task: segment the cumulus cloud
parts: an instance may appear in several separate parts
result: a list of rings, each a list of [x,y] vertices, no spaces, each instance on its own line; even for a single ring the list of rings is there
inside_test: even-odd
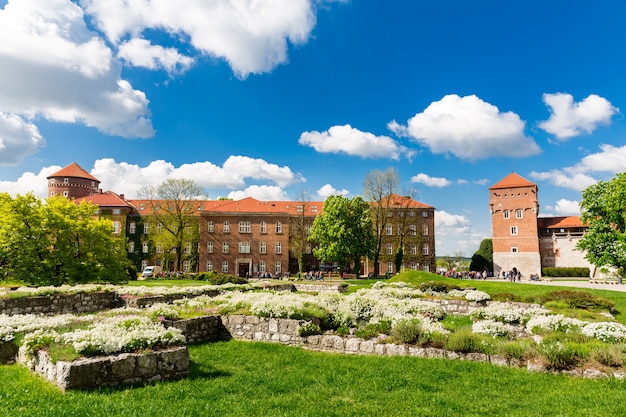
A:
[[[159,45],[152,45],[149,40],[135,38],[121,44],[118,51],[118,56],[133,66],[146,68],[152,70],[163,69],[170,73],[181,73],[187,70],[194,62],[193,58],[180,54],[176,49],[171,47],[165,48]]]
[[[96,128],[104,133],[126,137],[151,137],[154,132],[149,118],[148,101],[144,93],[135,89],[126,81],[121,78],[121,66],[103,40],[87,28],[82,9],[69,0],[16,0],[8,3],[0,12],[0,92],[0,111],[32,119],[38,116],[57,122],[80,123]],[[19,160],[19,154],[15,154],[14,161]]]
[[[27,122],[18,115],[4,113],[0,111],[0,165],[15,165],[21,163],[25,158],[38,152],[39,148],[45,146],[45,141],[38,129],[34,124]]]
[[[578,201],[569,200],[565,199],[558,199],[554,207],[549,207],[558,215],[563,215],[567,216],[574,215],[580,215],[580,206]]]
[[[436,187],[440,188],[448,186],[453,182],[445,178],[439,177],[432,177],[428,175],[423,173],[419,173],[411,178],[411,182],[416,183],[420,183],[430,187]]]
[[[237,76],[244,78],[250,74],[267,72],[287,61],[287,53],[289,45],[300,45],[307,41],[316,22],[313,0],[284,0],[251,2],[247,1],[218,0],[212,1],[189,0],[182,2],[175,2],[168,0],[155,0],[138,2],[132,2],[125,0],[80,0],[80,4],[111,43],[118,45],[125,37],[139,38],[146,29],[161,30],[185,39],[195,48],[203,54],[226,60]],[[135,61],[134,52],[144,53],[140,51],[126,51],[134,55],[128,59]]]
[[[525,123],[514,112],[500,112],[497,107],[485,102],[474,95],[462,97],[453,94],[443,97],[440,101],[431,103],[425,110],[409,119],[407,125],[402,125],[394,120],[388,124],[389,129],[400,136],[405,136],[428,148],[435,154],[452,154],[461,159],[476,160],[497,157],[525,157],[540,153],[540,149],[533,139],[524,134]]]
[[[392,138],[385,136],[377,136],[371,133],[361,131],[348,124],[341,126],[334,126],[323,132],[314,131],[302,133],[299,139],[299,144],[311,147],[321,153],[344,153],[350,155],[359,156],[365,158],[387,158],[398,160],[404,153],[409,159],[413,153],[406,148],[396,143]]]
[[[590,154],[582,158],[580,162],[572,166],[545,172],[540,172],[532,171],[529,175],[532,179],[547,181],[554,185],[578,191],[581,191],[598,181],[594,175],[599,174],[607,174],[612,175],[626,170],[626,145],[621,147],[616,147],[612,145],[604,144],[600,146],[600,152]]]
[[[287,195],[287,193],[279,187],[275,186],[259,185],[252,185],[243,190],[233,191],[228,194],[227,197],[234,200],[239,200],[247,197],[251,197],[261,201],[281,201],[290,200]]]
[[[97,159],[89,173],[100,180],[100,188],[113,191],[119,194],[123,194],[128,198],[136,198],[139,191],[146,185],[156,186],[170,178],[182,178],[191,180],[208,190],[243,189],[246,196],[253,192],[258,196],[261,190],[271,196],[271,200],[277,200],[276,196],[285,194],[280,187],[304,180],[299,176],[295,174],[287,167],[280,167],[262,160],[235,156],[231,156],[221,167],[208,161],[185,164],[178,167],[171,163],[163,160],[153,161],[145,167],[125,162],[118,162],[110,158]],[[27,173],[17,182],[5,181],[1,183],[3,190],[11,190],[22,194],[29,191],[33,183],[41,181],[40,189],[45,191],[40,196],[46,196],[47,179]],[[254,180],[268,181],[276,185],[260,184],[256,186],[247,183]],[[60,166],[41,170],[47,175],[59,170]],[[238,166],[237,161],[242,161],[247,163]]]
[[[339,190],[335,189],[332,185],[328,184],[326,184],[317,190],[316,194],[320,197],[324,199],[332,195],[347,196],[350,194],[348,190],[344,189],[343,190]]]
[[[465,216],[454,214],[438,209],[435,213],[435,232],[437,237],[436,246],[437,255],[452,255],[456,253],[461,253],[467,256],[471,256],[478,248],[483,239],[491,236],[490,231],[486,230],[485,231],[475,230],[471,223]]]
[[[13,196],[20,195],[24,195],[28,193],[32,193],[41,198],[47,198],[47,177],[62,168],[59,166],[50,166],[41,169],[39,173],[25,172],[15,181],[0,181],[0,190],[8,193]]]
[[[555,94],[543,94],[543,101],[550,109],[551,114],[549,119],[539,124],[541,128],[549,133],[554,134],[557,139],[563,140],[586,133],[591,133],[601,124],[609,124],[613,115],[619,113],[619,109],[615,107],[606,99],[594,94],[590,95],[580,102],[575,103],[571,94],[557,93]]]

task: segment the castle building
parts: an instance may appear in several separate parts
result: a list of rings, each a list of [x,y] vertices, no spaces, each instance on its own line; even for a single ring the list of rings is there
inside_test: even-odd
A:
[[[302,228],[305,238],[316,216],[322,212],[324,202],[262,201],[249,197],[237,201],[224,199],[194,202],[194,215],[197,219],[198,231],[184,243],[180,256],[182,272],[222,272],[244,277],[270,273],[275,274],[295,273],[298,269],[298,262],[289,245],[298,237],[297,229]],[[125,195],[99,189],[100,182],[74,162],[48,177],[48,196],[62,195],[78,202],[87,201],[98,206],[98,216],[111,219],[115,234],[126,243],[130,262],[140,271],[149,265],[159,265],[166,271],[175,269],[171,247],[167,248],[157,237],[160,225],[149,224],[153,209],[167,203],[125,199]],[[378,275],[396,274],[395,253],[400,246],[404,249],[403,269],[435,271],[434,208],[406,197],[393,195],[384,233]],[[305,243],[302,268],[309,271],[338,265],[323,265],[314,257],[312,244]],[[374,266],[363,260],[360,271],[362,275],[374,272]]]
[[[583,224],[578,216],[554,217],[539,217],[538,186],[513,172],[489,188],[490,197],[489,204],[492,223],[492,235],[494,275],[499,275],[504,271],[518,270],[527,278],[531,275],[541,276],[543,267],[589,267],[592,277],[598,272],[584,257],[584,253],[576,249],[576,244],[583,236],[587,226]]]

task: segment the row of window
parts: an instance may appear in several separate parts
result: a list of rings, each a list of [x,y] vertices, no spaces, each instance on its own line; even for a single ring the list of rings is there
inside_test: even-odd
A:
[[[517,219],[523,218],[523,210],[521,209],[516,209],[515,211],[515,215]],[[504,219],[508,219],[511,218],[511,214],[512,210],[504,210],[503,213]]]
[[[256,264],[253,265],[253,274],[260,273],[265,273],[271,271],[268,271],[266,262],[261,260],[258,265]],[[274,265],[274,274],[282,274],[282,265],[281,261],[276,261]],[[221,273],[229,273],[229,261],[221,261]],[[206,266],[206,272],[214,272],[214,265],[213,261],[207,261]]]
[[[409,226],[409,235],[413,236],[417,234],[417,226],[413,224]],[[386,226],[386,235],[390,236],[393,235],[393,225],[389,224],[387,225]],[[425,224],[424,226],[423,224],[422,235],[426,237],[429,233],[429,228],[427,224]],[[404,233],[404,229],[402,225],[398,225],[397,228],[397,233],[399,236],[403,234]]]
[[[392,243],[387,243],[386,246],[385,250],[387,255],[391,255],[394,254],[394,250],[393,245]],[[429,255],[429,247],[428,243],[423,243],[422,246],[422,255]],[[411,255],[417,255],[417,245],[413,244],[409,246],[409,251]]]
[[[250,221],[239,221],[238,227],[239,233],[252,233],[252,226]],[[263,221],[259,223],[259,232],[262,234],[267,234],[268,226],[266,222]],[[283,234],[283,222],[277,221],[274,226],[276,234]],[[215,232],[215,221],[207,221],[207,230],[210,234]],[[223,233],[230,233],[230,222],[225,220],[222,224],[222,229]],[[309,233],[310,231],[310,226],[307,226],[306,232]]]
[[[238,253],[250,253],[251,246],[250,242],[238,242]],[[267,253],[267,242],[259,242],[259,253],[263,254]],[[277,254],[282,254],[282,242],[275,242],[274,251]],[[230,246],[229,242],[224,242],[222,245],[222,253],[230,253]],[[214,253],[214,242],[207,242],[207,253]],[[129,253],[134,253],[135,249],[135,241],[129,241],[128,250]],[[142,242],[142,253],[149,253],[149,246],[148,242]],[[192,245],[189,241],[183,249],[185,254],[191,253]],[[156,245],[156,253],[159,254],[163,253],[163,247],[160,245]],[[307,245],[305,249],[306,254],[311,254],[311,245]]]
[[[251,249],[251,245],[250,242],[238,242],[238,253],[250,253]],[[274,252],[277,254],[282,254],[283,247],[282,242],[275,242],[274,247]],[[267,253],[267,242],[259,242],[259,253],[263,254]],[[230,245],[229,242],[223,242],[222,247],[222,253],[229,253],[230,249]],[[207,244],[207,253],[214,253],[214,243],[209,241]],[[307,253],[311,253],[311,248],[308,244],[306,249]]]

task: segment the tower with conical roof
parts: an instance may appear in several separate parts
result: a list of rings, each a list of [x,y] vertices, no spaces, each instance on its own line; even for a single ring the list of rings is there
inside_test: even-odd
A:
[[[541,260],[537,219],[539,212],[538,195],[538,186],[513,172],[489,188],[490,194],[489,204],[492,221],[492,234],[494,274],[499,274],[503,271],[510,271],[516,268],[526,277],[532,274],[541,274]]]
[[[100,181],[86,171],[75,162],[71,164],[47,177],[48,181],[48,197],[61,195],[71,199],[88,196],[95,193],[98,193],[99,189]]]

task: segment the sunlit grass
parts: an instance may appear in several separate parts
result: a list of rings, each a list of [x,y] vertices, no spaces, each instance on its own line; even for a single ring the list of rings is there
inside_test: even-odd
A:
[[[0,415],[32,417],[79,416],[296,416],[587,416],[617,416],[626,413],[626,381],[612,379],[591,380],[560,375],[530,373],[524,369],[502,368],[483,363],[402,357],[350,356],[312,352],[276,344],[232,341],[190,347],[191,367],[189,379],[119,388],[103,388],[85,392],[62,392],[19,365],[0,366]]]

